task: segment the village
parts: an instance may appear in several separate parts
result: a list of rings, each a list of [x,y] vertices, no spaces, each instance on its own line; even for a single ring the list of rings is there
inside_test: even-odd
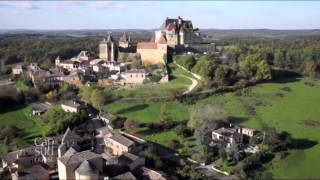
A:
[[[72,127],[67,127],[61,135],[43,138],[32,146],[8,153],[2,160],[2,167],[3,171],[11,174],[12,179],[120,179],[171,179],[170,171],[164,172],[156,169],[154,165],[158,158],[171,162],[178,158],[178,166],[185,166],[189,165],[196,166],[199,171],[207,170],[201,175],[221,179],[237,179],[237,177],[219,169],[215,162],[199,162],[187,157],[183,157],[174,152],[169,155],[160,155],[154,152],[154,149],[161,148],[154,144],[123,129],[123,124],[111,123],[120,118],[109,112],[100,109],[81,99],[79,95],[55,104],[50,102],[30,100],[32,108],[32,116],[43,117],[52,106],[57,106],[67,113],[74,114],[80,114],[81,110],[85,111],[86,118]],[[58,89],[65,84],[75,89],[82,87],[108,87],[124,89],[128,89],[150,83],[159,84],[170,83],[171,79],[167,64],[173,63],[173,56],[186,54],[193,55],[202,54],[220,55],[214,43],[202,43],[199,28],[193,28],[192,22],[179,17],[175,19],[167,18],[159,29],[155,31],[152,39],[148,42],[140,42],[133,44],[125,32],[117,43],[110,32],[98,45],[99,55],[83,50],[77,56],[70,59],[63,59],[58,56],[54,61],[54,66],[49,69],[43,69],[36,63],[32,63],[26,66],[19,64],[12,67],[13,80],[18,77],[23,75],[30,78],[34,87],[47,90]],[[267,135],[254,129],[241,126],[232,122],[224,122],[210,129],[210,147],[218,151],[218,157],[226,158],[229,163],[236,162],[261,151],[258,145]],[[195,79],[202,78],[196,74],[190,76]],[[147,159],[153,159],[152,163]],[[181,71],[189,71],[185,69]]]

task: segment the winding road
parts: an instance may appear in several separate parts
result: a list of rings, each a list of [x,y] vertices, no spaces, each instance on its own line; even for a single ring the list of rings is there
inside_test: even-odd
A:
[[[187,90],[182,93],[183,95],[186,94],[190,93],[198,84],[198,81],[195,79],[185,75],[179,74],[175,75],[177,76],[187,78],[191,80],[192,82],[192,83],[188,88]]]
[[[201,80],[201,76],[197,74],[193,73],[182,66],[175,62],[173,63],[183,70],[188,73],[192,75],[193,77],[188,76],[180,74],[175,75],[177,76],[184,77],[189,79],[193,82],[192,83],[184,93],[183,91],[183,95],[187,94],[194,90],[198,84],[198,80]]]

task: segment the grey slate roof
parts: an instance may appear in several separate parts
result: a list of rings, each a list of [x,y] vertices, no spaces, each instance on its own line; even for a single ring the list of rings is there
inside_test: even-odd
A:
[[[84,151],[77,153],[73,154],[73,155],[67,157],[63,156],[59,158],[60,161],[67,166],[77,166],[81,163],[86,160],[97,159],[97,158],[101,158],[101,155],[95,153],[89,150],[85,151]]]
[[[125,153],[119,157],[119,160],[123,162],[130,163],[134,162],[135,160],[139,159],[139,156],[135,155],[131,153]]]
[[[112,139],[117,142],[127,147],[129,147],[134,144],[134,141],[131,140],[117,133],[111,137],[109,138]]]
[[[136,180],[136,178],[131,172],[128,172],[121,174],[110,179],[115,180]]]
[[[85,175],[92,174],[96,174],[96,170],[92,167],[92,165],[86,160],[81,163],[81,164],[76,170],[79,174],[83,174]]]
[[[67,100],[63,102],[63,106],[64,105],[72,107],[77,108],[81,105],[80,104],[74,101],[71,100]]]

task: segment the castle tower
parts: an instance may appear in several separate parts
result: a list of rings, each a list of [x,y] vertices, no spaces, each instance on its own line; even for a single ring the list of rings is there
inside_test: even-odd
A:
[[[109,34],[106,41],[104,38],[103,40],[99,45],[99,58],[111,61],[116,61],[117,55],[117,48],[112,38],[111,34]]]

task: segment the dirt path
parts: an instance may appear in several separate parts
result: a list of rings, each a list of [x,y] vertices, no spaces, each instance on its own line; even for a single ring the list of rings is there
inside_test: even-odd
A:
[[[189,79],[193,82],[192,83],[188,88],[187,90],[183,92],[183,94],[187,94],[191,92],[198,84],[198,81],[195,79],[185,75],[179,74],[175,75],[177,76],[184,77]]]

